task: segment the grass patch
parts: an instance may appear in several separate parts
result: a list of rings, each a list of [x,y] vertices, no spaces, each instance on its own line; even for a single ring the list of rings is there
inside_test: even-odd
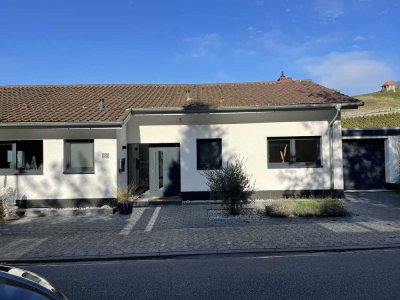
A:
[[[358,112],[367,112],[375,110],[379,110],[386,109],[391,110],[396,109],[400,109],[400,89],[395,92],[380,92],[382,91],[362,95],[352,96],[355,98],[364,101],[364,106],[358,108]]]
[[[272,217],[276,217],[280,218],[287,217],[330,217],[349,216],[350,212],[346,210],[342,202],[338,200],[334,200],[330,198],[326,198],[321,200],[311,199],[284,199],[275,201],[270,204],[266,206],[265,211],[266,215]]]
[[[390,114],[374,115],[368,116],[350,117],[342,119],[342,128],[362,128],[385,127],[400,127],[400,113],[392,113]]]

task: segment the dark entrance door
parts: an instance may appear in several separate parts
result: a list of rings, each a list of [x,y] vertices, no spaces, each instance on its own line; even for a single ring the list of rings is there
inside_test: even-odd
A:
[[[365,139],[359,140],[355,139],[353,140],[343,140],[343,161],[344,183],[344,189],[378,189],[385,188],[385,164],[384,139]]]
[[[150,146],[149,149],[149,182],[150,186],[149,188],[150,196],[155,197],[167,197],[180,195],[180,147],[175,145]]]

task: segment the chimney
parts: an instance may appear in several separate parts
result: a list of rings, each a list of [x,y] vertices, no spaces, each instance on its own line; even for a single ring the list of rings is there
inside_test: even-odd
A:
[[[186,101],[191,101],[192,99],[190,96],[190,90],[188,90],[190,89],[186,90]]]
[[[281,76],[276,80],[279,82],[283,82],[292,81],[292,77],[287,77],[284,75],[284,71],[281,71]]]
[[[103,111],[105,108],[105,101],[104,99],[100,99],[98,104],[99,110],[99,111]]]

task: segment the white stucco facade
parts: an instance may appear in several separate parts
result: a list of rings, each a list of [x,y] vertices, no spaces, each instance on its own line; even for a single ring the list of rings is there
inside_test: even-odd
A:
[[[113,198],[117,185],[124,186],[128,181],[129,158],[127,149],[129,144],[180,144],[180,158],[181,192],[202,192],[208,190],[205,179],[197,168],[197,160],[196,139],[222,138],[222,161],[223,165],[237,157],[244,159],[247,171],[251,176],[258,191],[280,191],[331,190],[331,183],[334,190],[343,191],[342,132],[340,118],[333,123],[333,178],[331,182],[330,148],[329,141],[329,122],[335,117],[335,109],[327,110],[277,111],[245,113],[172,114],[132,115],[124,123],[122,128],[106,129],[0,129],[0,142],[39,140],[43,140],[43,172],[38,175],[29,175],[25,174],[11,175],[0,174],[0,187],[15,189],[18,200],[85,199],[96,199]],[[274,137],[290,138],[303,137],[320,137],[321,166],[314,167],[269,168],[268,163],[268,155],[267,138]],[[64,172],[65,140],[94,140],[94,174],[68,174]],[[396,183],[399,177],[397,136],[385,137],[385,150],[386,182]]]
[[[149,115],[133,116],[127,126],[127,143],[179,143],[181,154],[181,192],[207,191],[205,179],[197,169],[196,162],[196,140],[207,138],[222,138],[222,154],[223,164],[238,156],[246,161],[246,169],[255,182],[256,189],[262,191],[274,190],[278,191],[287,190],[330,190],[330,170],[328,122],[335,116],[335,111],[293,111],[289,112],[275,112],[232,114],[192,115]],[[304,137],[306,136],[321,137],[321,153],[322,167],[313,168],[309,167],[282,169],[270,169],[267,165],[267,137]],[[334,125],[334,184],[334,189],[343,190],[341,129],[339,120]]]
[[[8,175],[0,174],[0,183],[3,188],[11,188],[16,191],[17,200],[42,200],[65,199],[110,198],[114,197],[114,192],[117,180],[117,149],[116,130],[105,129],[0,129],[0,141],[39,140],[43,140],[43,170],[41,175],[28,175],[24,174],[16,175]],[[67,139],[94,139],[94,174],[64,174],[64,144]],[[109,155],[103,155],[104,152]]]

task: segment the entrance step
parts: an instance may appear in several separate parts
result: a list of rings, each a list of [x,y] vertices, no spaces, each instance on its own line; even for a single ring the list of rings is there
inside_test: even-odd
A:
[[[182,204],[182,199],[179,197],[172,197],[168,198],[142,198],[134,203],[134,206],[150,206],[169,205],[178,205]]]

